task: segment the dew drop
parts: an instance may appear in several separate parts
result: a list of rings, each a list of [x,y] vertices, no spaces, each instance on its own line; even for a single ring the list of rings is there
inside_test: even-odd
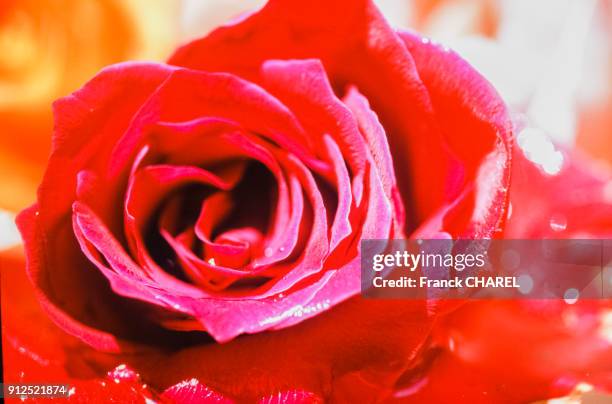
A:
[[[214,258],[210,258],[208,261],[209,264],[215,266],[216,264],[216,262]]]
[[[113,380],[117,384],[124,380],[128,381],[137,380],[139,376],[137,373],[132,370],[125,364],[121,364],[107,374],[109,379]]]
[[[510,203],[508,204],[507,219],[510,219],[512,216],[513,211],[513,207],[512,203]]]
[[[280,252],[284,252],[285,251],[285,247],[282,247],[282,245],[279,249]]]
[[[273,249],[269,247],[266,247],[264,251],[264,255],[267,257],[271,257],[273,254]]]
[[[570,288],[565,291],[564,295],[564,299],[567,304],[573,304],[577,301],[579,296],[579,292],[578,290],[574,288]]]
[[[567,220],[565,216],[557,214],[556,214],[551,217],[551,218],[549,223],[551,228],[554,232],[561,232],[567,229]]]

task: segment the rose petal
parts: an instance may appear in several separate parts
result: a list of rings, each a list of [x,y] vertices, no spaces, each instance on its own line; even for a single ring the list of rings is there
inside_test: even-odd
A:
[[[214,391],[202,384],[196,379],[191,379],[176,384],[165,390],[161,396],[166,399],[172,402],[191,404],[204,403],[232,404],[234,401]]]
[[[505,105],[493,87],[466,62],[453,52],[441,46],[411,33],[404,32],[399,35],[414,58],[419,75],[430,95],[435,118],[442,135],[441,142],[446,145],[456,161],[451,163],[449,174],[461,176],[464,170],[463,179],[451,180],[437,190],[446,194],[445,201],[450,203],[473,186],[474,190],[462,203],[464,212],[447,221],[447,231],[455,237],[490,237],[497,232],[504,219],[508,187],[510,182],[511,140],[513,127]],[[464,137],[469,135],[469,141]]]

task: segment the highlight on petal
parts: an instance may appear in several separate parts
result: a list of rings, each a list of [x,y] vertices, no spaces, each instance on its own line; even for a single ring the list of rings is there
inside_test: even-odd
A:
[[[179,383],[166,389],[161,396],[164,399],[174,402],[186,403],[187,404],[204,403],[231,404],[236,402],[210,389],[206,386],[202,384],[196,379],[191,379]]]

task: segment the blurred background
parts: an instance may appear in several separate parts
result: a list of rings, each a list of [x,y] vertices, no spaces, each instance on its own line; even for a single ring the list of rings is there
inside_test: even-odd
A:
[[[49,153],[52,128],[51,101],[74,91],[103,66],[125,60],[165,60],[177,45],[206,33],[215,27],[243,13],[261,6],[264,0],[0,0],[0,249],[20,241],[13,224],[14,214],[32,202]],[[612,0],[376,0],[382,11],[395,27],[416,30],[458,51],[494,84],[509,105],[533,127],[560,143],[589,154],[603,165],[612,165]]]

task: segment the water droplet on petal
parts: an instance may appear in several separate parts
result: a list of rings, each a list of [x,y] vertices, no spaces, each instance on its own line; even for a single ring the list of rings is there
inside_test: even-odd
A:
[[[513,211],[513,207],[512,203],[510,203],[508,204],[507,219],[510,219],[512,215]]]
[[[269,247],[266,247],[264,251],[264,255],[267,257],[271,257],[273,254],[273,249]]]
[[[549,223],[552,230],[556,232],[561,232],[567,229],[567,220],[565,216],[557,214],[556,214],[551,217],[551,218]]]
[[[208,263],[214,266],[215,264],[216,266],[216,262],[214,258],[210,258],[208,261]]]
[[[284,252],[285,251],[285,247],[282,247],[282,245],[279,249],[280,252]]]
[[[578,290],[574,288],[570,288],[565,291],[564,295],[564,299],[567,304],[573,304],[577,301],[579,296],[579,292]]]
[[[122,381],[137,381],[139,378],[139,374],[134,371],[125,365],[126,364],[121,364],[107,374],[108,378],[112,380],[118,384]]]

